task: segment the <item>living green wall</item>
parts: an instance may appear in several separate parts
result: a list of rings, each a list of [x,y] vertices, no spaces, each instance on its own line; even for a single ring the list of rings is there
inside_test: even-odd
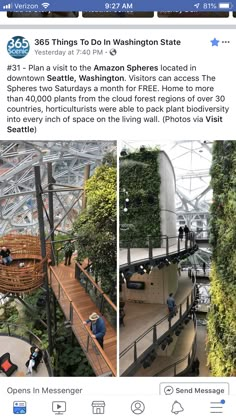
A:
[[[208,318],[208,361],[212,376],[236,376],[236,141],[219,141],[214,143],[213,152],[213,159],[211,171],[213,194],[213,202],[211,208],[211,242],[213,253],[211,272],[211,309]]]
[[[116,284],[117,244],[116,234],[117,226],[116,222],[117,218],[117,188],[116,184],[117,178],[117,171],[116,156],[107,155],[104,159],[103,164],[97,168],[91,178],[86,182],[85,189],[87,200],[87,208],[78,216],[73,225],[73,233],[78,237],[77,241],[78,245],[78,259],[82,262],[84,258],[88,257],[92,261],[93,269],[96,275],[101,281],[101,286],[104,292],[108,294],[115,303],[116,301]]]
[[[152,235],[154,245],[158,246],[161,229],[160,216],[160,206],[159,199],[161,178],[159,172],[159,149],[144,149],[134,152],[120,158],[120,238],[121,246],[127,246],[126,244],[132,242],[132,247],[147,247],[147,237]],[[124,212],[126,198],[130,199],[127,206],[128,211]]]

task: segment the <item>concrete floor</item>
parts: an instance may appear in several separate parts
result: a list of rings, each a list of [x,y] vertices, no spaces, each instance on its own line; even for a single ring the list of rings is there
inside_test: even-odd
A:
[[[17,365],[18,369],[13,373],[12,377],[25,377],[27,372],[27,368],[26,368],[25,364],[29,358],[31,345],[24,341],[20,339],[14,337],[6,336],[0,336],[0,356],[7,352],[11,354],[10,355],[11,362]],[[43,361],[38,367],[37,372],[33,371],[33,375],[28,375],[26,376],[41,377],[47,377],[49,376],[46,365]],[[2,372],[0,372],[0,377],[6,377],[6,375]]]
[[[158,321],[167,315],[167,306],[159,304],[147,304],[131,303],[127,302],[125,306],[125,311],[126,315],[124,319],[125,326],[121,326],[120,333],[120,353],[138,338],[144,332]],[[190,292],[193,286],[190,278],[187,276],[187,272],[182,271],[179,280],[178,290],[175,296],[176,303],[177,305],[185,299]],[[137,345],[137,352],[139,357],[152,343],[153,339],[152,331],[144,337]],[[133,347],[120,360],[120,372],[121,374],[133,363]],[[157,328],[157,337],[159,337],[168,330],[168,321],[164,320]],[[186,308],[186,306],[183,306],[183,313]],[[175,319],[178,320],[178,314]]]

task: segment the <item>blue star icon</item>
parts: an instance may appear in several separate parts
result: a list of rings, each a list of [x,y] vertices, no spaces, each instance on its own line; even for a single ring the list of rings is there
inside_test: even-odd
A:
[[[209,42],[213,43],[212,44],[212,46],[217,46],[217,48],[220,41],[215,38]]]

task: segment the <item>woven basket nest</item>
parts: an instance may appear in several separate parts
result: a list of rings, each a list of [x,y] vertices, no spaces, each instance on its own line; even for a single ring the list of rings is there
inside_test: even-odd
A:
[[[0,238],[0,247],[4,246],[10,249],[13,262],[11,265],[7,266],[0,264],[0,292],[3,293],[9,292],[16,293],[25,293],[30,292],[38,288],[43,284],[44,278],[43,265],[50,257],[50,243],[46,244],[47,255],[46,259],[42,259],[41,254],[40,242],[39,237],[27,235],[8,235]]]

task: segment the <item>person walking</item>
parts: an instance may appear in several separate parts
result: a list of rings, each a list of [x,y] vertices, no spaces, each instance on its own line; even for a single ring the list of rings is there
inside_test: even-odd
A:
[[[179,238],[182,242],[183,238],[184,231],[181,225],[178,230],[179,234]]]
[[[65,265],[70,265],[71,263],[71,259],[74,249],[74,245],[72,241],[70,240],[69,240],[65,243],[64,248],[64,252],[65,260],[64,265],[67,266]]]
[[[168,307],[169,315],[169,319],[170,319],[175,316],[177,312],[177,308],[174,297],[173,298],[173,293],[170,293],[168,297],[166,302]]]
[[[85,323],[83,324],[90,324],[90,328],[92,332],[92,337],[96,339],[103,350],[104,346],[104,337],[106,333],[106,328],[105,323],[102,317],[101,317],[96,313],[95,312],[90,315],[88,320],[83,322]]]
[[[204,261],[202,265],[204,277],[206,274],[206,264]]]

